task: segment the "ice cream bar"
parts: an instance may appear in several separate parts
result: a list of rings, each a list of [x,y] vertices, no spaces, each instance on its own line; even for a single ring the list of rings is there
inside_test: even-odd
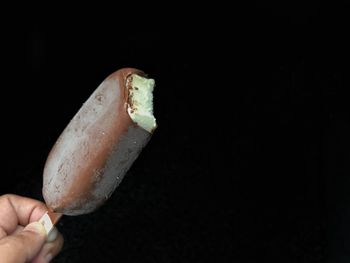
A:
[[[88,213],[93,211],[105,202],[111,195],[122,180],[124,176],[150,138],[157,125],[153,113],[153,96],[154,80],[147,78],[142,71],[131,68],[125,68],[115,72],[105,79],[82,106],[59,137],[48,157],[45,165],[43,179],[43,194],[46,204],[53,212],[68,215],[79,215]]]

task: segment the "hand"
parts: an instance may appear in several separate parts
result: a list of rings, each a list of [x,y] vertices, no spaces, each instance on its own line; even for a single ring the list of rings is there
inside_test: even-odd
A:
[[[44,227],[41,224],[37,222],[44,214],[48,209],[42,202],[35,200],[10,194],[0,196],[0,262],[5,263],[22,263],[27,262],[44,263],[48,262],[59,253],[63,245],[63,236],[54,228],[47,237]]]

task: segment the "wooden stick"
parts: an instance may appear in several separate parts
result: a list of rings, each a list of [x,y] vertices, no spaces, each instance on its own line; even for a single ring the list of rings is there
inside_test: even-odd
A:
[[[39,221],[44,227],[48,236],[54,226],[59,220],[61,218],[62,214],[58,213],[55,213],[51,211],[47,211],[40,219]]]

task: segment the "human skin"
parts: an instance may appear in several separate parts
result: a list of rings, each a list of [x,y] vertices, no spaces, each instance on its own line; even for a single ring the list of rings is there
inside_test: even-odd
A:
[[[11,194],[8,194],[0,196],[0,262],[9,263],[22,263],[27,262],[40,263],[44,263],[48,262],[59,253],[63,245],[63,236],[55,229],[47,236],[44,228],[38,221],[46,212],[48,209],[43,202],[20,196]]]

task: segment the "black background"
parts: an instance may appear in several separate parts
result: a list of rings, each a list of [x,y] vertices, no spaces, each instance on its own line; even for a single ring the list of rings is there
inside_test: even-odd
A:
[[[47,154],[61,132],[86,99],[107,75],[122,67],[135,67],[143,70],[156,80],[155,99],[155,114],[159,126],[148,146],[144,150],[110,200],[95,213],[76,217],[64,217],[58,225],[65,238],[65,246],[55,262],[262,262],[349,262],[350,253],[349,168],[349,118],[347,90],[349,86],[347,11],[345,4],[324,5],[314,1],[307,4],[256,4],[245,10],[244,15],[236,8],[205,13],[188,11],[166,18],[170,9],[152,23],[145,23],[152,19],[146,16],[137,27],[128,23],[134,18],[131,7],[129,20],[118,19],[119,10],[106,14],[98,11],[89,15],[80,10],[78,18],[75,12],[40,12],[20,21],[13,17],[2,24],[1,60],[2,66],[2,146],[3,154],[0,193],[16,193],[41,200],[42,171]]]

